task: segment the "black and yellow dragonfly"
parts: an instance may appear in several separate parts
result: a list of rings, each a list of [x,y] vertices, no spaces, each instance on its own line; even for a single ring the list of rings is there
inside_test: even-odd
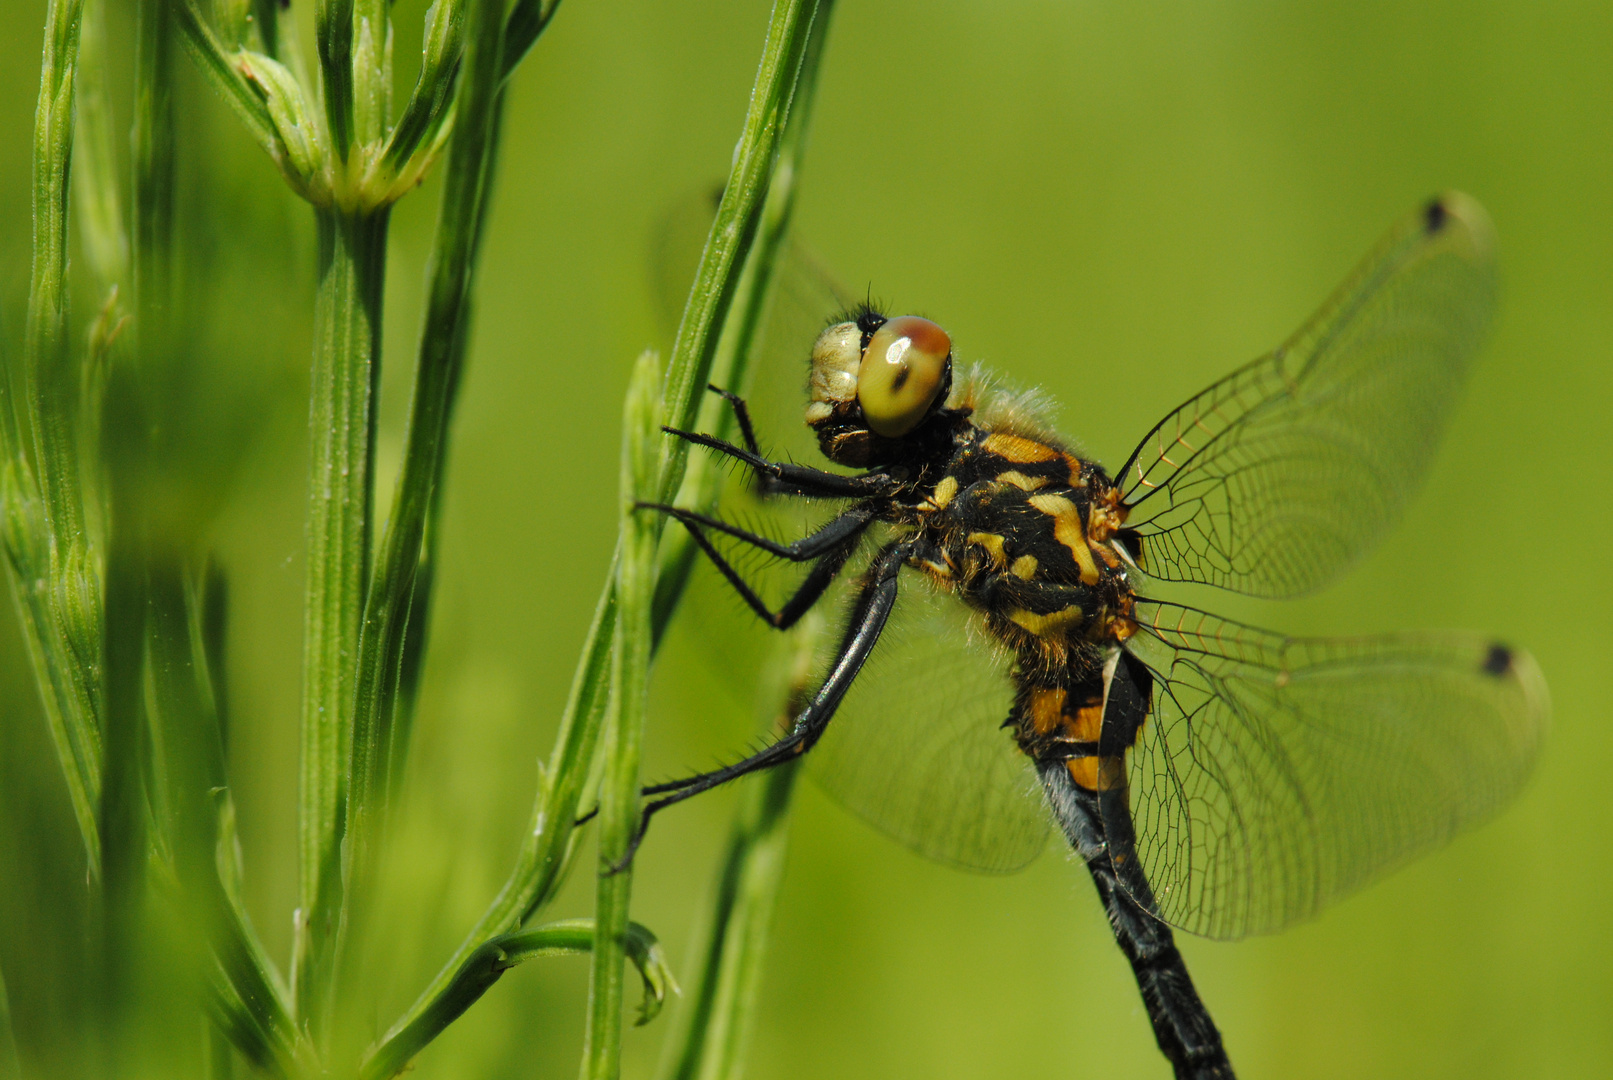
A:
[[[741,598],[771,627],[786,628],[847,582],[842,630],[807,704],[779,739],[725,768],[646,788],[645,818],[691,795],[809,753],[819,779],[849,808],[920,853],[969,868],[1009,872],[1037,856],[1053,822],[1087,865],[1138,984],[1160,1047],[1180,1078],[1231,1077],[1224,1045],[1173,944],[1172,927],[1223,940],[1276,930],[1312,915],[1387,870],[1490,815],[1519,789],[1534,761],[1549,715],[1545,684],[1528,653],[1484,636],[1449,631],[1348,638],[1289,638],[1166,599],[1172,583],[1193,583],[1265,598],[1297,597],[1330,583],[1393,525],[1425,472],[1444,422],[1488,327],[1494,290],[1490,227],[1480,206],[1449,193],[1402,221],[1294,337],[1168,412],[1113,473],[1075,451],[1042,420],[1034,395],[1006,393],[981,369],[956,370],[949,337],[935,322],[861,307],[832,322],[811,345],[806,420],[825,458],[849,471],[829,471],[763,456],[744,401],[730,394],[743,446],[688,431],[673,433],[743,464],[770,496],[829,503],[834,511],[811,534],[787,543],[686,508],[653,507],[680,520]],[[734,545],[808,567],[779,607],[772,607],[734,561]]]

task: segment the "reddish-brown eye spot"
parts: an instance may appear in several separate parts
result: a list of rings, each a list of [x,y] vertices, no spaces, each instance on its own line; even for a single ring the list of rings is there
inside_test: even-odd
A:
[[[907,434],[929,411],[946,380],[951,358],[950,338],[940,326],[920,317],[906,316],[888,320],[873,334],[861,358],[857,383],[857,397],[870,430],[892,439]]]

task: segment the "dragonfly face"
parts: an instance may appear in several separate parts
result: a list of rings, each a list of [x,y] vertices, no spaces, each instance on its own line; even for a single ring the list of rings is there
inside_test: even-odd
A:
[[[921,853],[983,870],[1017,869],[1040,851],[1050,817],[1087,864],[1177,1076],[1229,1077],[1232,1070],[1172,942],[1170,926],[1224,939],[1271,931],[1310,916],[1380,873],[1490,814],[1517,790],[1531,766],[1548,716],[1545,688],[1528,654],[1474,634],[1432,633],[1344,639],[1287,638],[1163,599],[1173,581],[1277,598],[1310,592],[1338,576],[1392,524],[1420,478],[1487,325],[1494,292],[1487,220],[1471,199],[1447,194],[1400,224],[1296,336],[1191,398],[1154,426],[1115,474],[1073,452],[1029,407],[974,370],[954,377],[951,341],[934,322],[862,309],[824,329],[813,346],[806,418],[825,456],[855,476],[774,462],[760,454],[743,402],[733,398],[747,446],[675,432],[749,464],[765,490],[844,506],[814,534],[785,545],[692,510],[669,507],[748,603],[774,627],[790,626],[866,551],[841,638],[815,694],[784,739],[731,767],[648,789],[648,814],[699,791],[814,749],[825,785],[850,807]],[[717,541],[743,543],[809,567],[794,595],[773,611],[725,557]],[[859,680],[884,635],[899,641],[895,662]]]

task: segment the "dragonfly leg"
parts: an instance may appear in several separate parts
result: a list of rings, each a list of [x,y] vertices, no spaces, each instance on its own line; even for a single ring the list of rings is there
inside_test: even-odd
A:
[[[1162,1053],[1171,1061],[1177,1080],[1234,1080],[1234,1074],[1214,1022],[1195,989],[1169,927],[1145,909],[1136,897],[1150,897],[1129,838],[1113,844],[1105,833],[1104,822],[1115,822],[1115,807],[1099,805],[1105,795],[1123,799],[1126,790],[1099,793],[1082,788],[1073,781],[1064,761],[1050,760],[1038,765],[1050,804],[1069,841],[1087,864],[1117,942],[1130,963]],[[1130,854],[1117,865],[1115,850]]]
[[[836,657],[826,677],[786,735],[756,753],[722,768],[679,780],[646,786],[641,794],[660,797],[647,802],[642,808],[639,827],[625,855],[613,872],[630,864],[654,814],[676,803],[746,775],[792,761],[811,749],[823,732],[878,640],[897,599],[899,569],[912,550],[909,543],[892,543],[880,552],[862,585]]]
[[[781,544],[768,538],[735,527],[710,516],[662,504],[641,503],[638,508],[662,511],[679,520],[689,531],[692,538],[744,601],[769,625],[778,629],[789,629],[820,598],[853,552],[863,532],[873,520],[873,510],[865,506],[854,507],[832,520],[813,534],[788,544]],[[710,528],[732,536],[776,556],[795,562],[817,560],[796,591],[777,612],[773,612],[703,532],[703,528]]]
[[[787,462],[773,462],[752,451],[710,436],[665,426],[663,431],[695,444],[712,449],[738,460],[752,468],[771,494],[781,494],[815,498],[856,498],[891,495],[901,487],[900,482],[881,471],[849,476]]]
[[[746,449],[752,454],[760,457],[761,455],[746,401],[737,394],[712,384],[708,384],[708,390],[725,399],[732,408],[743,437]]]

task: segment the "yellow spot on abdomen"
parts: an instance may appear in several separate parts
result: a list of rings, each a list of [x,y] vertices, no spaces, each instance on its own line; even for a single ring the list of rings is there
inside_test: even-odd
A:
[[[1041,443],[1015,435],[1000,433],[993,433],[982,440],[982,449],[1013,462],[1024,464],[1052,460],[1059,452]]]
[[[1071,724],[1071,734],[1075,740],[1088,742],[1097,742],[1100,738],[1103,716],[1103,703],[1101,699],[1078,708]]]
[[[1033,555],[1024,555],[1014,560],[1010,568],[1012,574],[1024,580],[1031,580],[1035,575],[1038,568],[1038,561]]]
[[[1089,791],[1104,791],[1119,790],[1127,787],[1124,757],[1109,757],[1089,756],[1069,759],[1066,763],[1067,769],[1073,781],[1079,786]]]
[[[1029,711],[1033,732],[1045,736],[1054,733],[1063,721],[1063,711],[1068,691],[1055,688],[1033,690],[1030,696]]]
[[[1087,543],[1079,512],[1073,502],[1063,496],[1047,494],[1030,497],[1028,501],[1032,507],[1053,517],[1055,539],[1069,549],[1080,571],[1081,580],[1088,585],[1095,585],[1099,580],[1099,572]]]

